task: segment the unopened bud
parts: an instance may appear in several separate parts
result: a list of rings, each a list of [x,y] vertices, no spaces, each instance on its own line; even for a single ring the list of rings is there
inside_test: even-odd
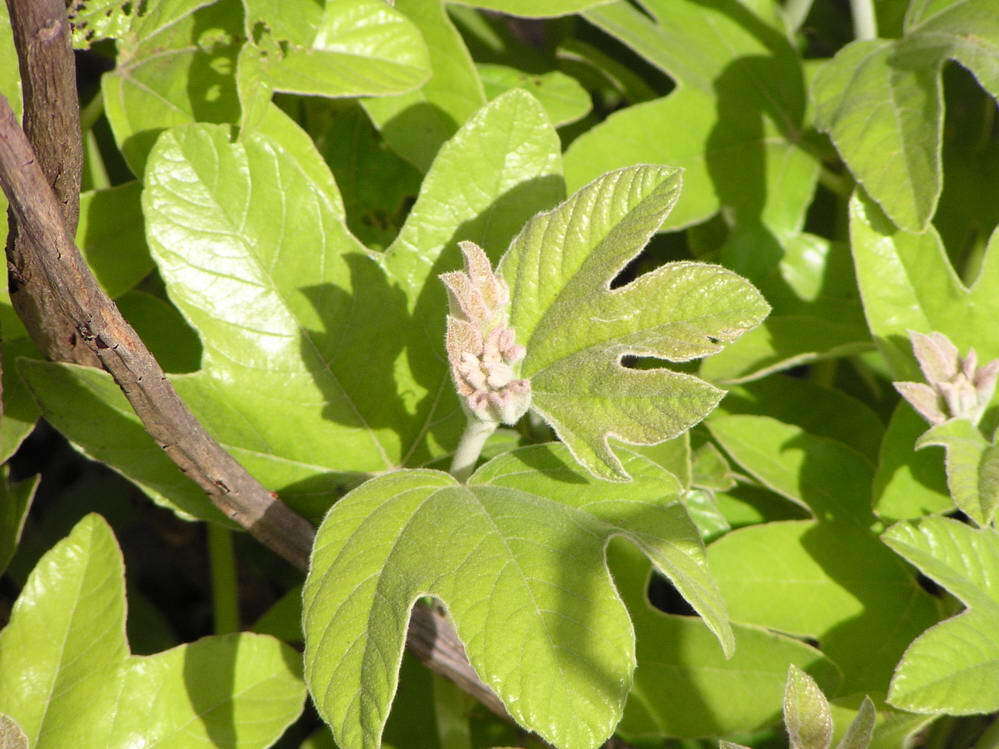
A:
[[[509,291],[504,281],[495,275],[484,251],[472,242],[460,242],[459,246],[465,256],[465,270],[440,275],[448,290],[450,313],[447,318],[446,347],[455,385],[467,411],[479,420],[513,425],[528,410],[531,400],[531,389],[529,380],[517,378],[513,366],[525,356],[525,348],[516,343],[515,331],[509,327]]]
[[[894,382],[896,390],[933,426],[954,418],[966,419],[977,426],[994,393],[999,372],[999,358],[979,367],[973,347],[963,359],[959,355],[958,349],[945,334],[937,332],[926,335],[910,331],[913,349],[926,383]]]

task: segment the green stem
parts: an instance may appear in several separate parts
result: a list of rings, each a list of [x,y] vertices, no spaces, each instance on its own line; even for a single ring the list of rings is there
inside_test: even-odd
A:
[[[860,40],[868,40],[877,38],[877,24],[876,17],[872,0],[851,0],[851,9],[855,39]]]
[[[81,110],[80,115],[80,122],[81,132],[85,133],[91,130],[104,111],[102,92],[99,90]]]
[[[792,34],[798,31],[810,12],[813,0],[788,0],[784,7],[784,14],[788,29]]]
[[[820,183],[832,192],[839,197],[849,198],[853,188],[853,184],[850,178],[836,173],[830,170],[826,166],[821,166],[819,172],[819,179]]]
[[[459,481],[464,482],[472,472],[488,437],[497,429],[499,423],[483,421],[470,416],[452,461],[450,472]]]
[[[213,523],[207,523],[207,536],[211,573],[214,625],[215,634],[224,634],[237,631],[241,628],[238,605],[238,588],[235,557],[231,530]]]

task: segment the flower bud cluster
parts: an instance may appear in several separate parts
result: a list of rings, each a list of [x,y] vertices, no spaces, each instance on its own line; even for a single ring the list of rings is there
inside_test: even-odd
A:
[[[446,348],[454,382],[466,410],[482,421],[513,424],[528,410],[531,400],[531,382],[517,377],[514,367],[525,355],[524,347],[516,343],[515,332],[509,325],[509,291],[504,281],[494,274],[486,253],[473,242],[458,243],[465,259],[465,270],[446,273],[439,276],[449,290],[449,312],[447,319]]]
[[[952,418],[966,419],[977,426],[994,393],[999,373],[999,358],[979,367],[976,352],[972,347],[965,358],[960,357],[956,347],[945,334],[937,332],[926,335],[909,331],[914,352],[926,381],[925,383],[903,382],[893,383],[897,391],[932,425],[938,425]]]

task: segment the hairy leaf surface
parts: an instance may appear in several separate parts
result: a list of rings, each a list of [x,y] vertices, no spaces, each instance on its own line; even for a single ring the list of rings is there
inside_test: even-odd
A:
[[[631,259],[636,256],[675,203],[680,187],[679,171],[668,167],[638,166],[614,171],[594,181],[556,208],[533,218],[511,244],[498,269],[512,292],[510,321],[527,353],[520,372],[532,381],[532,408],[544,416],[580,463],[599,477],[612,480],[628,479],[607,440],[611,437],[633,444],[652,444],[669,439],[701,420],[717,403],[723,392],[695,377],[665,369],[626,369],[620,361],[627,355],[655,357],[680,362],[714,353],[765,318],[769,307],[755,288],[741,277],[721,267],[689,262],[669,263],[615,290],[610,283]]]
[[[610,537],[620,535],[640,547],[698,609],[728,654],[734,644],[723,604],[705,568],[700,537],[680,504],[667,504],[680,489],[672,476],[639,455],[625,456],[636,480],[628,485],[610,486],[574,469],[565,447],[538,446],[510,453],[485,465],[464,486],[445,473],[423,470],[392,473],[366,482],[333,507],[319,530],[304,593],[307,680],[318,707],[341,745],[377,746],[395,688],[410,609],[421,595],[434,595],[446,605],[473,666],[521,724],[561,747],[595,747],[605,740],[619,721],[635,664],[634,639],[626,611],[609,577],[604,550]]]

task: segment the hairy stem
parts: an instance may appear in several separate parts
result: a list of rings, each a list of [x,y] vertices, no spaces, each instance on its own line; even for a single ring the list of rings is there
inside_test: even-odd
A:
[[[494,433],[498,426],[497,422],[479,420],[469,415],[467,424],[451,463],[450,472],[456,479],[463,482],[470,476],[481,453],[483,447],[488,437]]]
[[[207,541],[211,573],[211,587],[212,593],[214,630],[215,634],[224,634],[239,631],[240,623],[238,600],[238,583],[232,531],[215,523],[207,523]]]

